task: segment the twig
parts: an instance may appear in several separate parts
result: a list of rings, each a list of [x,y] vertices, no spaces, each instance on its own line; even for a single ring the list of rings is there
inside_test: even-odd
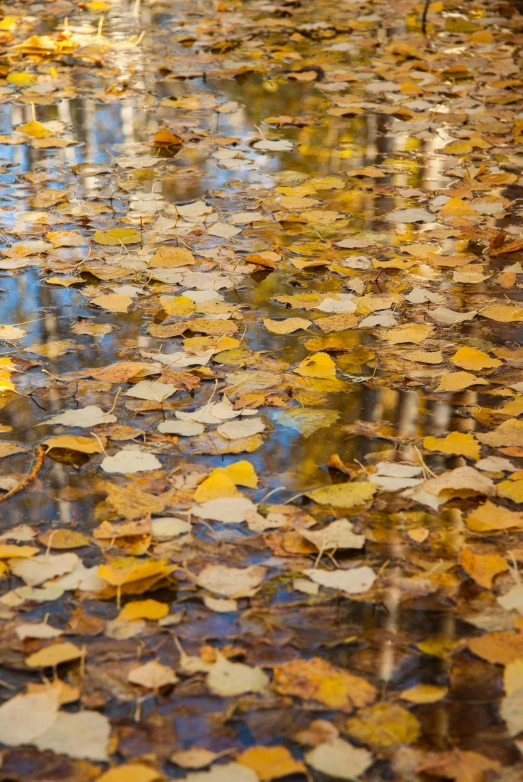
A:
[[[31,471],[20,482],[17,486],[0,496],[0,502],[3,502],[26,488],[29,484],[33,482],[42,466],[44,461],[45,455],[47,451],[43,446],[38,446],[35,450],[35,463]]]
[[[425,0],[425,2],[421,20],[422,31],[423,35],[426,35],[427,13],[428,14],[429,7],[431,0]]]

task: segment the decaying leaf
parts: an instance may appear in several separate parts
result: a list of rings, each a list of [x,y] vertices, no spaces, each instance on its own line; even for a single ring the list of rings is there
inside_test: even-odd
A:
[[[305,755],[307,764],[315,770],[332,777],[347,780],[356,779],[368,769],[373,762],[372,754],[365,749],[356,747],[340,738],[337,738],[319,745]]]
[[[307,496],[316,502],[322,505],[331,505],[335,507],[345,508],[349,508],[363,504],[372,498],[377,490],[377,487],[367,482],[355,482],[353,483],[337,484],[308,492]]]
[[[344,670],[337,668],[320,658],[314,658],[309,660],[294,660],[277,665],[274,669],[274,678],[273,685],[277,692],[286,695],[292,695],[305,700],[314,700],[325,704],[330,708],[338,709],[349,713],[355,708],[360,708],[373,702],[377,695],[375,688],[363,678],[355,676]]]

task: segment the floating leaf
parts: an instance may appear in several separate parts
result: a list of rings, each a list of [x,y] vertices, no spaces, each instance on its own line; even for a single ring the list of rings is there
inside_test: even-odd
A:
[[[474,436],[470,434],[456,432],[452,432],[444,438],[426,437],[423,442],[423,447],[428,450],[449,454],[453,454],[467,456],[475,460],[479,459],[480,453],[480,446]]]
[[[371,753],[364,749],[358,748],[342,739],[338,738],[319,745],[307,753],[305,757],[307,764],[317,771],[332,777],[340,779],[352,780],[356,779],[372,765],[373,759]]]
[[[113,228],[106,231],[99,230],[95,232],[92,238],[92,241],[98,244],[114,246],[117,245],[122,245],[137,243],[141,241],[141,237],[139,232],[132,228]]]
[[[400,705],[382,702],[360,710],[356,716],[348,719],[346,728],[348,734],[356,739],[377,749],[396,748],[404,744],[411,744],[417,741],[421,732],[421,725],[414,715]]]
[[[316,489],[307,493],[308,497],[319,504],[324,505],[331,505],[335,507],[348,508],[363,504],[372,498],[377,490],[376,486],[368,482],[355,482],[351,483],[336,484],[323,488]]]
[[[239,763],[253,770],[257,775],[260,780],[271,780],[295,774],[305,773],[305,765],[300,761],[295,759],[287,748],[283,746],[256,746],[249,748],[240,754],[237,759]]]

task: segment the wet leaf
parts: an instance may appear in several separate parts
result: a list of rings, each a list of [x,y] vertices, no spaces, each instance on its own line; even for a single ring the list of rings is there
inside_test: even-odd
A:
[[[247,596],[254,593],[261,583],[266,573],[266,569],[260,566],[255,565],[245,568],[232,568],[220,565],[208,565],[199,575],[197,581],[200,586],[216,594],[223,595],[227,597],[236,597]]]
[[[42,751],[48,750],[75,758],[82,758],[100,762],[107,761],[108,757],[110,730],[110,724],[107,717],[95,711],[85,711],[74,713],[59,713],[54,723],[43,733],[39,735],[33,743]]]
[[[105,456],[101,464],[102,470],[107,473],[112,473],[131,474],[146,471],[161,469],[161,462],[152,454],[141,451],[137,449],[121,450],[113,456]]]
[[[315,770],[334,778],[350,780],[356,779],[372,765],[373,761],[371,753],[364,749],[359,748],[339,738],[319,745],[307,753],[305,757],[307,764]]]
[[[423,447],[428,450],[449,454],[453,454],[467,456],[475,460],[479,459],[480,453],[480,446],[473,435],[456,432],[452,432],[444,438],[426,437],[423,442]]]
[[[376,699],[376,690],[369,682],[342,669],[336,668],[320,658],[313,658],[309,660],[297,659],[275,666],[273,685],[276,691],[284,695],[292,695],[305,700],[314,700],[325,704],[330,708],[338,709],[350,713],[354,708],[358,708],[368,705]]]
[[[92,241],[98,244],[113,246],[116,245],[123,245],[136,243],[142,241],[139,232],[132,228],[113,228],[106,231],[96,231],[92,237]]]
[[[348,719],[346,727],[348,734],[356,739],[377,749],[385,749],[398,747],[404,744],[411,744],[416,742],[421,732],[420,724],[414,715],[398,704],[379,703],[359,711],[357,716]]]
[[[167,666],[161,664],[154,660],[131,670],[128,676],[128,681],[133,684],[138,685],[144,688],[157,691],[164,687],[175,684],[178,680],[173,670]]]
[[[304,570],[303,573],[316,583],[328,588],[339,590],[347,594],[357,594],[365,592],[371,588],[377,576],[372,569],[365,566],[366,567],[357,568],[350,570],[337,570],[333,572],[313,569]]]
[[[66,642],[64,643],[58,643],[43,649],[27,657],[25,661],[27,666],[31,668],[40,668],[55,667],[60,664],[66,662],[79,659],[82,655],[82,650],[71,643]]]
[[[452,358],[454,364],[466,370],[470,370],[474,372],[482,371],[484,369],[494,369],[502,365],[502,361],[490,357],[483,351],[474,348],[466,347],[462,347],[456,352]]]
[[[437,754],[431,758],[425,760],[418,764],[417,771],[423,772],[433,776],[456,780],[456,782],[483,782],[488,771],[498,772],[501,767],[499,763],[474,752],[453,750],[454,751]]]
[[[321,378],[326,378],[335,377],[336,373],[336,367],[334,362],[327,353],[318,353],[305,359],[294,371],[298,374],[304,377]]]
[[[253,770],[257,775],[260,780],[271,780],[276,779],[294,774],[305,773],[305,767],[303,763],[295,759],[291,754],[288,749],[282,746],[273,746],[269,747],[261,746],[256,746],[248,749],[239,755],[237,759],[239,763]]]
[[[466,573],[477,583],[487,589],[492,588],[493,578],[508,569],[508,563],[504,558],[497,555],[483,555],[475,553],[470,549],[466,548],[461,551],[459,561]]]
[[[122,609],[118,615],[117,621],[132,621],[139,619],[157,620],[167,616],[169,609],[168,605],[151,599],[129,602]]]
[[[58,716],[59,695],[56,689],[50,687],[43,692],[31,694],[20,694],[0,705],[0,741],[7,746],[18,746],[32,743],[49,728],[53,725]]]
[[[372,498],[377,490],[377,487],[367,482],[355,482],[353,483],[336,484],[324,488],[316,489],[307,493],[307,496],[317,503],[323,505],[331,505],[335,507],[345,508],[349,508],[363,504]]]
[[[157,782],[163,779],[163,775],[148,766],[137,763],[126,764],[110,769],[104,773],[98,778],[97,782]]]
[[[232,663],[219,653],[216,662],[212,665],[207,678],[207,685],[211,691],[222,697],[231,697],[253,692],[260,692],[267,688],[269,683],[269,677],[259,668],[255,668],[239,663]]]

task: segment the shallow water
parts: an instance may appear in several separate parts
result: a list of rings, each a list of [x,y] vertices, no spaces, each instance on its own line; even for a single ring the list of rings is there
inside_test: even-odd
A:
[[[103,473],[101,453],[90,458],[70,448],[50,450],[33,484],[0,505],[2,531],[28,524],[38,533],[68,527],[90,536],[103,520],[123,520],[104,502],[109,482],[159,495],[176,485],[178,499],[164,514],[187,518],[194,501],[178,479],[248,458],[259,477],[258,487],[245,493],[265,511],[269,504],[291,503],[323,523],[345,515],[366,538],[365,550],[337,552],[333,563],[344,569],[369,564],[381,580],[368,594],[348,596],[321,588],[316,597],[295,590],[293,580],[318,557],[295,538],[251,534],[244,524],[193,523],[193,540],[184,546],[151,543],[148,553],[196,571],[211,562],[236,567],[265,564],[271,575],[253,599],[241,598],[237,612],[215,613],[202,604],[201,591],[180,571],[151,596],[184,615],[173,630],[149,622],[141,634],[124,639],[73,631],[70,614],[78,609],[105,621],[118,615],[116,601],[70,592],[55,601],[29,601],[5,616],[1,676],[9,695],[42,676],[26,669],[23,657],[42,643],[11,641],[15,622],[50,621],[88,649],[87,673],[67,665],[62,678],[81,687],[80,705],[109,715],[118,744],[110,764],[154,757],[170,777],[186,773],[166,759],[174,749],[202,746],[217,751],[280,743],[303,755],[294,734],[315,719],[328,720],[344,733],[344,712],[277,692],[225,700],[209,692],[201,675],[183,679],[174,690],[157,695],[134,690],[122,673],[141,656],[180,669],[175,637],[194,656],[204,643],[220,650],[238,646],[241,660],[268,669],[290,659],[318,657],[375,683],[380,701],[405,705],[420,723],[418,738],[390,748],[370,743],[374,761],[364,779],[422,780],[419,763],[433,751],[472,750],[506,766],[518,763],[519,753],[498,712],[504,686],[499,669],[467,650],[465,641],[488,630],[520,630],[518,612],[502,613],[495,599],[511,585],[506,571],[490,593],[459,569],[458,556],[464,545],[518,559],[518,532],[472,537],[463,520],[479,500],[458,495],[437,511],[398,492],[377,494],[373,503],[347,510],[318,505],[303,495],[317,487],[370,476],[379,460],[423,465],[424,478],[474,462],[459,455],[423,450],[423,437],[490,430],[504,419],[487,417],[510,398],[510,386],[520,381],[519,361],[508,362],[484,384],[438,394],[438,379],[456,369],[449,360],[458,347],[517,350],[523,342],[521,326],[477,317],[457,325],[438,324],[427,343],[406,347],[444,351],[438,367],[403,360],[404,345],[387,345],[388,326],[320,332],[316,310],[290,309],[274,298],[302,293],[348,294],[347,282],[363,277],[365,294],[400,293],[393,310],[398,323],[432,323],[426,303],[414,310],[403,297],[416,285],[441,295],[444,305],[460,313],[522,298],[516,286],[496,289],[493,280],[522,253],[488,257],[485,244],[501,227],[517,231],[522,180],[490,188],[487,194],[508,200],[499,211],[468,224],[442,220],[433,204],[434,223],[394,223],[386,218],[392,210],[425,207],[465,176],[456,167],[519,170],[522,142],[505,139],[521,106],[508,103],[505,133],[486,124],[489,152],[478,146],[465,159],[441,151],[482,113],[474,79],[447,81],[441,93],[422,91],[429,103],[408,118],[397,109],[408,100],[365,91],[365,82],[389,78],[402,83],[397,69],[406,64],[385,55],[382,47],[402,39],[424,52],[414,4],[403,3],[401,21],[385,3],[359,5],[239,3],[217,9],[209,4],[158,3],[138,9],[115,2],[103,18],[102,38],[95,35],[100,16],[64,2],[20,7],[30,35],[83,34],[81,50],[52,58],[6,54],[6,72],[28,70],[54,89],[41,95],[3,83],[0,107],[0,227],[5,248],[60,230],[80,233],[86,240],[78,246],[49,247],[16,270],[0,264],[0,324],[24,328],[24,336],[2,341],[1,357],[19,357],[15,395],[3,395],[1,440],[26,446],[28,450],[0,460],[0,478],[21,478],[31,467],[31,449],[54,434],[90,435],[91,430],[45,424],[51,415],[93,404],[117,414],[118,424],[136,429],[135,442],[160,458],[163,469],[133,477]],[[157,339],[146,329],[171,321],[157,299],[191,287],[151,279],[150,252],[178,243],[198,254],[198,269],[233,275],[234,286],[220,291],[225,303],[239,307],[237,349],[215,355],[205,371],[188,369],[203,380],[194,391],[181,390],[160,404],[129,400],[130,382],[97,382],[84,370],[126,361],[152,362],[152,354],[181,350],[184,338]],[[191,439],[160,436],[156,426],[179,410],[197,409],[222,391],[242,407],[257,406],[266,425],[261,447],[237,454],[192,453]],[[473,254],[487,272],[484,282],[464,284],[422,259],[413,269],[339,268],[343,259],[409,257],[403,248],[417,242],[437,244],[444,255]],[[224,240],[208,233],[210,222],[176,233],[172,209],[201,199],[224,221],[240,212],[262,210],[263,220]],[[422,63],[424,74],[467,59],[496,58],[493,48],[439,30]],[[36,749],[7,752],[0,779],[48,779],[49,772]],[[9,144],[17,127],[34,119],[75,142],[66,148],[37,149],[31,143]],[[317,209],[339,212],[332,222],[300,216],[306,208],[284,209],[277,189],[311,183]],[[475,3],[457,16],[503,32],[506,51],[513,55],[518,28]],[[335,423],[305,436],[279,414],[300,409],[338,413]],[[291,375],[301,361],[323,351],[336,360],[337,381]],[[128,285],[137,287],[128,313],[114,313],[90,304],[95,295]],[[136,549],[92,541],[77,552],[89,568]],[[120,248],[93,243],[94,230],[136,227],[141,241]],[[262,318],[310,317],[314,328],[281,337],[267,330]],[[437,702],[414,705],[400,700],[400,693],[420,683],[449,688]],[[153,136],[164,125],[185,138],[182,148],[154,149]],[[270,250],[282,257],[274,269],[244,265],[245,256]],[[332,117],[333,96],[352,96],[360,114]],[[68,351],[50,359],[25,348],[71,339]],[[106,207],[98,216],[67,217],[60,207],[80,203]],[[45,189],[68,191],[56,205],[36,207],[31,199]],[[292,141],[289,151],[260,152],[251,145],[266,138]],[[78,322],[112,327],[106,335],[78,334],[71,330]],[[134,442],[110,432],[103,445],[111,455]],[[62,779],[87,780],[92,772],[67,761]],[[298,67],[318,69],[318,80],[292,81],[286,75]],[[340,249],[335,243],[350,236],[370,242],[370,249]],[[268,117],[305,117],[302,127],[269,125]],[[70,288],[45,282],[50,276],[82,276]],[[370,165],[382,169],[384,176],[353,177],[350,172]],[[324,265],[298,269],[294,259],[321,260]],[[8,593],[23,583],[9,574],[2,581]],[[316,179],[338,177],[342,187],[324,188]],[[131,211],[139,192],[145,205],[141,217]],[[407,532],[421,528],[429,534],[418,544]],[[336,453],[348,473],[327,465]],[[139,158],[153,154],[159,163],[142,167]],[[242,383],[261,396],[242,399]],[[224,114],[216,110],[231,100],[239,105]],[[513,452],[514,472],[521,467],[523,454]],[[419,755],[400,755],[411,742]],[[122,45],[144,32],[143,43]],[[310,34],[310,19],[325,23]],[[489,76],[481,86],[488,105]]]

